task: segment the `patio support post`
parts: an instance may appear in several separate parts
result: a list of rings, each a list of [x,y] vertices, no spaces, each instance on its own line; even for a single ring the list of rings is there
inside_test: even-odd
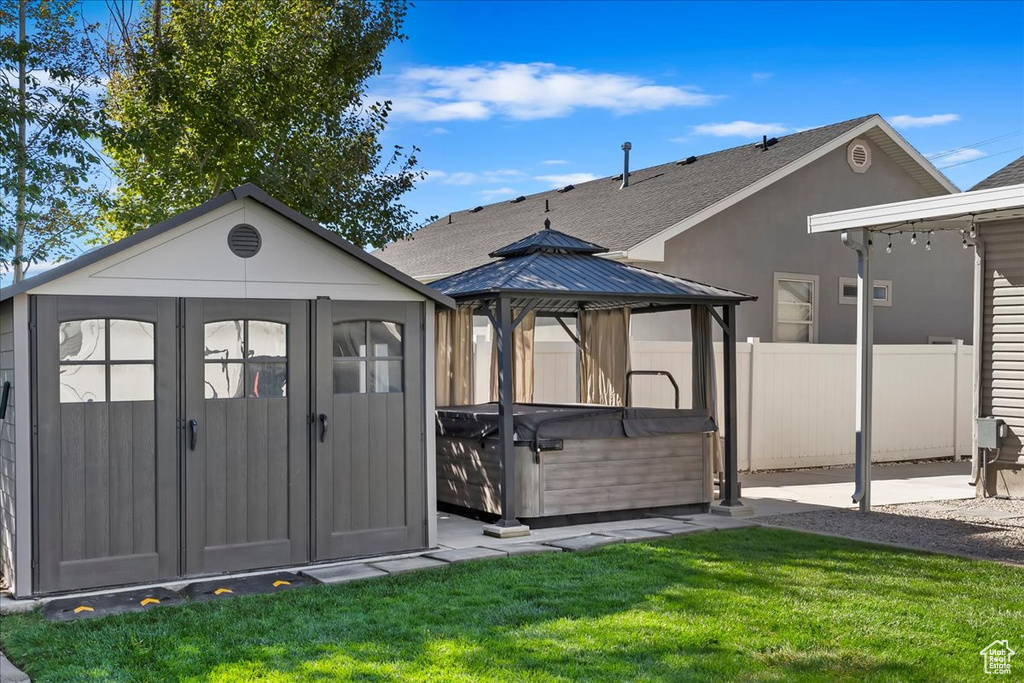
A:
[[[862,230],[860,244],[852,240],[848,232],[842,232],[841,237],[844,244],[857,252],[858,262],[858,293],[857,306],[858,322],[857,345],[857,383],[856,387],[857,409],[855,425],[856,433],[856,484],[852,499],[858,505],[861,513],[870,513],[872,400],[873,360],[873,282],[871,275],[871,239],[869,230]]]
[[[736,305],[725,305],[723,309],[724,373],[724,409],[725,425],[724,484],[721,496],[721,505],[725,507],[739,507],[743,505],[739,495],[737,441],[737,428],[736,424],[737,408],[736,384],[737,380],[737,346]]]
[[[518,527],[522,524],[516,519],[517,501],[515,463],[513,409],[513,324],[510,298],[500,297],[497,303],[497,324],[495,328],[498,344],[498,381],[499,451],[502,463],[501,518],[496,524],[501,527]]]

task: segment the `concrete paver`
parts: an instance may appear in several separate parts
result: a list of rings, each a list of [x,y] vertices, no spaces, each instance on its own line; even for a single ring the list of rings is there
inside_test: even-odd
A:
[[[0,683],[30,683],[30,678],[22,671],[13,665],[1,651],[0,654]]]
[[[528,555],[559,552],[563,552],[561,548],[543,544],[530,542],[520,542],[500,546],[500,548],[492,548],[507,553],[509,557]],[[482,546],[490,548],[492,546]]]
[[[571,552],[583,552],[605,546],[623,542],[623,538],[594,534],[579,536],[557,540],[547,541],[546,544]]]
[[[671,534],[650,529],[624,529],[620,530],[610,530],[601,534],[621,539],[624,541],[638,541],[664,539]]]
[[[492,559],[507,557],[508,553],[503,549],[502,550],[483,547],[477,547],[473,548],[466,548],[452,549],[429,553],[424,557],[440,560],[448,563],[455,564],[461,563],[473,560]]]
[[[337,584],[389,575],[388,573],[364,563],[306,570],[301,573],[325,584]]]
[[[449,563],[444,561],[422,556],[408,558],[369,563],[369,566],[386,572],[393,575],[402,574],[419,570],[441,568],[449,565]]]

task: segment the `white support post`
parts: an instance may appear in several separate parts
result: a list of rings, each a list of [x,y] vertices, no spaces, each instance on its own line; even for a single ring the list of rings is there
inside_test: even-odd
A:
[[[873,358],[873,281],[871,275],[871,241],[870,230],[861,230],[861,243],[854,242],[848,232],[841,233],[841,239],[845,245],[855,250],[858,256],[858,295],[857,306],[858,322],[857,345],[857,381],[856,390],[857,408],[855,424],[856,462],[856,485],[852,501],[859,504],[860,513],[869,513],[871,506],[870,494],[871,482],[871,441]]]

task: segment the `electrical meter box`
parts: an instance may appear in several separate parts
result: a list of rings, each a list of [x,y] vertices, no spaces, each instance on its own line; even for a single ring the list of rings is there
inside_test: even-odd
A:
[[[977,445],[978,449],[984,449],[995,450],[999,448],[1001,439],[1005,437],[1006,429],[1006,424],[1002,419],[991,417],[978,417],[976,421]]]

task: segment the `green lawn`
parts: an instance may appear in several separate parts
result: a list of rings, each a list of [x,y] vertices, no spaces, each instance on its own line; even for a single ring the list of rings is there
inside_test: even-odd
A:
[[[426,680],[605,681],[984,680],[980,650],[998,637],[1024,653],[1024,570],[942,556],[933,556],[779,530],[759,528],[686,537],[657,543],[618,545],[587,554],[555,554],[490,561],[336,587],[319,586],[272,596],[241,597],[219,602],[157,609],[148,613],[61,624],[44,622],[35,614],[3,617],[2,649],[36,681],[114,680],[313,681],[349,680],[394,681]],[[1013,666],[1024,674],[1024,657]]]

